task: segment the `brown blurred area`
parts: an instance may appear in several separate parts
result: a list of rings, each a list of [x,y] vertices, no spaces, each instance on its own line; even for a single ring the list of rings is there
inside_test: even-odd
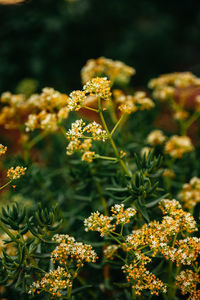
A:
[[[0,4],[6,5],[15,4],[21,3],[27,1],[25,0],[0,0]]]

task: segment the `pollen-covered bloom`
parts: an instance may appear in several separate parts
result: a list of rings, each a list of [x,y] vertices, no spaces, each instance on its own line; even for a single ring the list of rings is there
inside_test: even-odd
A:
[[[154,146],[163,144],[165,142],[166,138],[166,137],[161,130],[155,130],[151,132],[147,137],[147,143]]]
[[[113,218],[116,219],[116,224],[124,224],[129,223],[131,218],[136,214],[136,210],[134,208],[130,208],[124,209],[124,204],[118,205],[120,204],[115,204],[115,205],[111,207],[111,210]]]
[[[191,182],[184,184],[180,193],[179,192],[179,197],[183,204],[185,208],[190,209],[191,209],[196,206],[196,204],[200,202],[200,178],[194,177],[189,181]]]
[[[116,227],[113,223],[112,225],[113,217],[104,216],[104,215],[97,211],[98,212],[94,212],[86,219],[84,221],[85,230],[86,232],[90,230],[93,231],[99,231],[102,237],[114,231]]]
[[[81,73],[82,82],[85,84],[88,81],[97,76],[108,76],[109,79],[113,82],[121,82],[125,83],[129,82],[131,76],[135,74],[135,69],[127,65],[120,61],[116,61],[104,57],[100,57],[96,59],[91,59],[87,61],[86,65],[82,68]]]
[[[14,167],[9,168],[7,172],[7,177],[11,180],[19,179],[22,175],[25,175],[25,172],[27,168],[18,166],[14,168]]]
[[[188,136],[180,136],[174,135],[166,142],[164,150],[166,151],[164,152],[175,158],[182,158],[183,154],[190,152],[194,150],[191,140]]]
[[[7,149],[7,147],[1,144],[0,145],[0,156],[6,153]]]
[[[200,290],[198,287],[200,283],[200,278],[199,274],[198,274],[193,271],[189,269],[188,269],[181,271],[179,275],[176,276],[176,284],[177,286],[180,290],[183,296],[184,295],[189,294],[189,298],[186,299],[193,300],[199,300],[200,298]]]
[[[61,291],[71,287],[72,285],[71,274],[69,273],[63,268],[59,266],[56,270],[52,270],[48,273],[46,273],[44,277],[36,282],[33,282],[33,283],[29,291],[29,294],[35,293],[39,294],[43,291],[45,291],[54,296],[60,297],[62,296]]]
[[[80,243],[82,242],[76,242],[74,238],[67,235],[61,235],[60,238],[58,234],[52,239],[54,240],[59,243],[59,244],[51,254],[51,256],[53,263],[57,262],[61,264],[67,265],[68,264],[70,260],[74,261],[77,266],[83,266],[85,262],[91,262],[95,263],[98,257],[94,250],[93,250],[91,245]]]
[[[111,95],[111,91],[110,88],[111,82],[105,77],[97,77],[92,79],[85,84],[83,88],[84,91],[92,96],[93,95],[95,95],[103,99],[104,100],[110,100]]]

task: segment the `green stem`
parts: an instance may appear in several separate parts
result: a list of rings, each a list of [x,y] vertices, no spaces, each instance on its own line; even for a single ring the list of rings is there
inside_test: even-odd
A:
[[[98,113],[98,110],[87,106],[84,106],[83,108],[93,111],[97,113]]]
[[[71,298],[72,286],[70,286],[69,288],[68,286],[67,293],[67,299],[70,300],[71,300]]]
[[[168,298],[169,300],[173,300],[174,295],[175,297],[174,290],[174,284],[172,285],[173,278],[172,275],[173,267],[173,263],[171,260],[169,264],[168,277],[168,285],[171,286],[172,286],[169,291],[168,296],[169,296]],[[173,240],[172,244],[172,248],[174,248],[178,233],[176,233]]]
[[[13,181],[11,180],[5,184],[4,185],[0,187],[0,191],[1,190],[7,186]]]
[[[94,158],[108,160],[116,161],[118,160],[114,157],[103,156],[96,154],[95,154]]]
[[[103,127],[106,131],[108,138],[111,144],[117,159],[118,159],[125,173],[130,177],[131,177],[130,171],[128,169],[124,162],[121,158],[119,153],[110,133],[104,118],[102,110],[101,99],[102,98],[98,97],[98,101],[99,113]]]
[[[27,144],[26,148],[30,150],[30,149],[40,141],[46,136],[47,136],[49,132],[47,131],[42,131],[41,133],[36,136]]]
[[[114,133],[125,117],[126,114],[122,114],[120,118],[116,124],[115,125],[110,134],[111,136],[112,137]]]

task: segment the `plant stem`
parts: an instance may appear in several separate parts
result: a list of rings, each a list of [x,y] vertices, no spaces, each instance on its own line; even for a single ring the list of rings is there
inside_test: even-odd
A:
[[[116,124],[115,125],[110,134],[111,136],[112,138],[112,136],[116,130],[123,120],[126,114],[122,114],[120,118]]]
[[[86,106],[83,107],[83,108],[93,111],[97,113],[98,113],[98,110],[97,109]]]
[[[96,153],[94,158],[108,160],[117,161],[117,158],[113,157],[103,156],[97,154]]]
[[[118,150],[111,135],[104,118],[102,110],[101,99],[102,98],[98,97],[98,101],[99,113],[103,127],[106,131],[108,138],[111,144],[117,159],[118,159],[125,173],[130,177],[131,177],[130,171],[128,169],[124,162],[121,158]]]
[[[172,279],[173,263],[171,260],[169,263],[168,279],[168,284],[169,286],[172,285],[173,277]],[[169,297],[168,298],[169,300],[173,300],[174,296],[175,296],[174,291],[174,283],[173,285],[170,289],[168,295]],[[177,237],[178,233],[176,233],[173,240],[172,247],[173,248],[175,244]]]
[[[0,191],[1,190],[7,186],[13,181],[11,180],[5,184],[4,185],[0,187]]]

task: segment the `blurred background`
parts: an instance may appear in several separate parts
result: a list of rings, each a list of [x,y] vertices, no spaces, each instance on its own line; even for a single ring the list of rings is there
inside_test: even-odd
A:
[[[62,92],[68,92],[81,86],[80,70],[88,59],[101,56],[122,61],[136,69],[137,73],[132,80],[134,86],[145,86],[149,79],[163,73],[178,71],[191,71],[195,74],[200,76],[200,2],[192,0],[173,1],[147,0],[142,1],[132,0],[30,0],[14,5],[6,5],[5,2],[12,2],[12,0],[4,0],[4,5],[0,5],[0,18],[1,22],[0,37],[0,92],[8,90],[16,92],[23,87],[23,79],[33,79],[25,82],[31,84],[33,89],[40,89],[45,86],[50,86]]]

